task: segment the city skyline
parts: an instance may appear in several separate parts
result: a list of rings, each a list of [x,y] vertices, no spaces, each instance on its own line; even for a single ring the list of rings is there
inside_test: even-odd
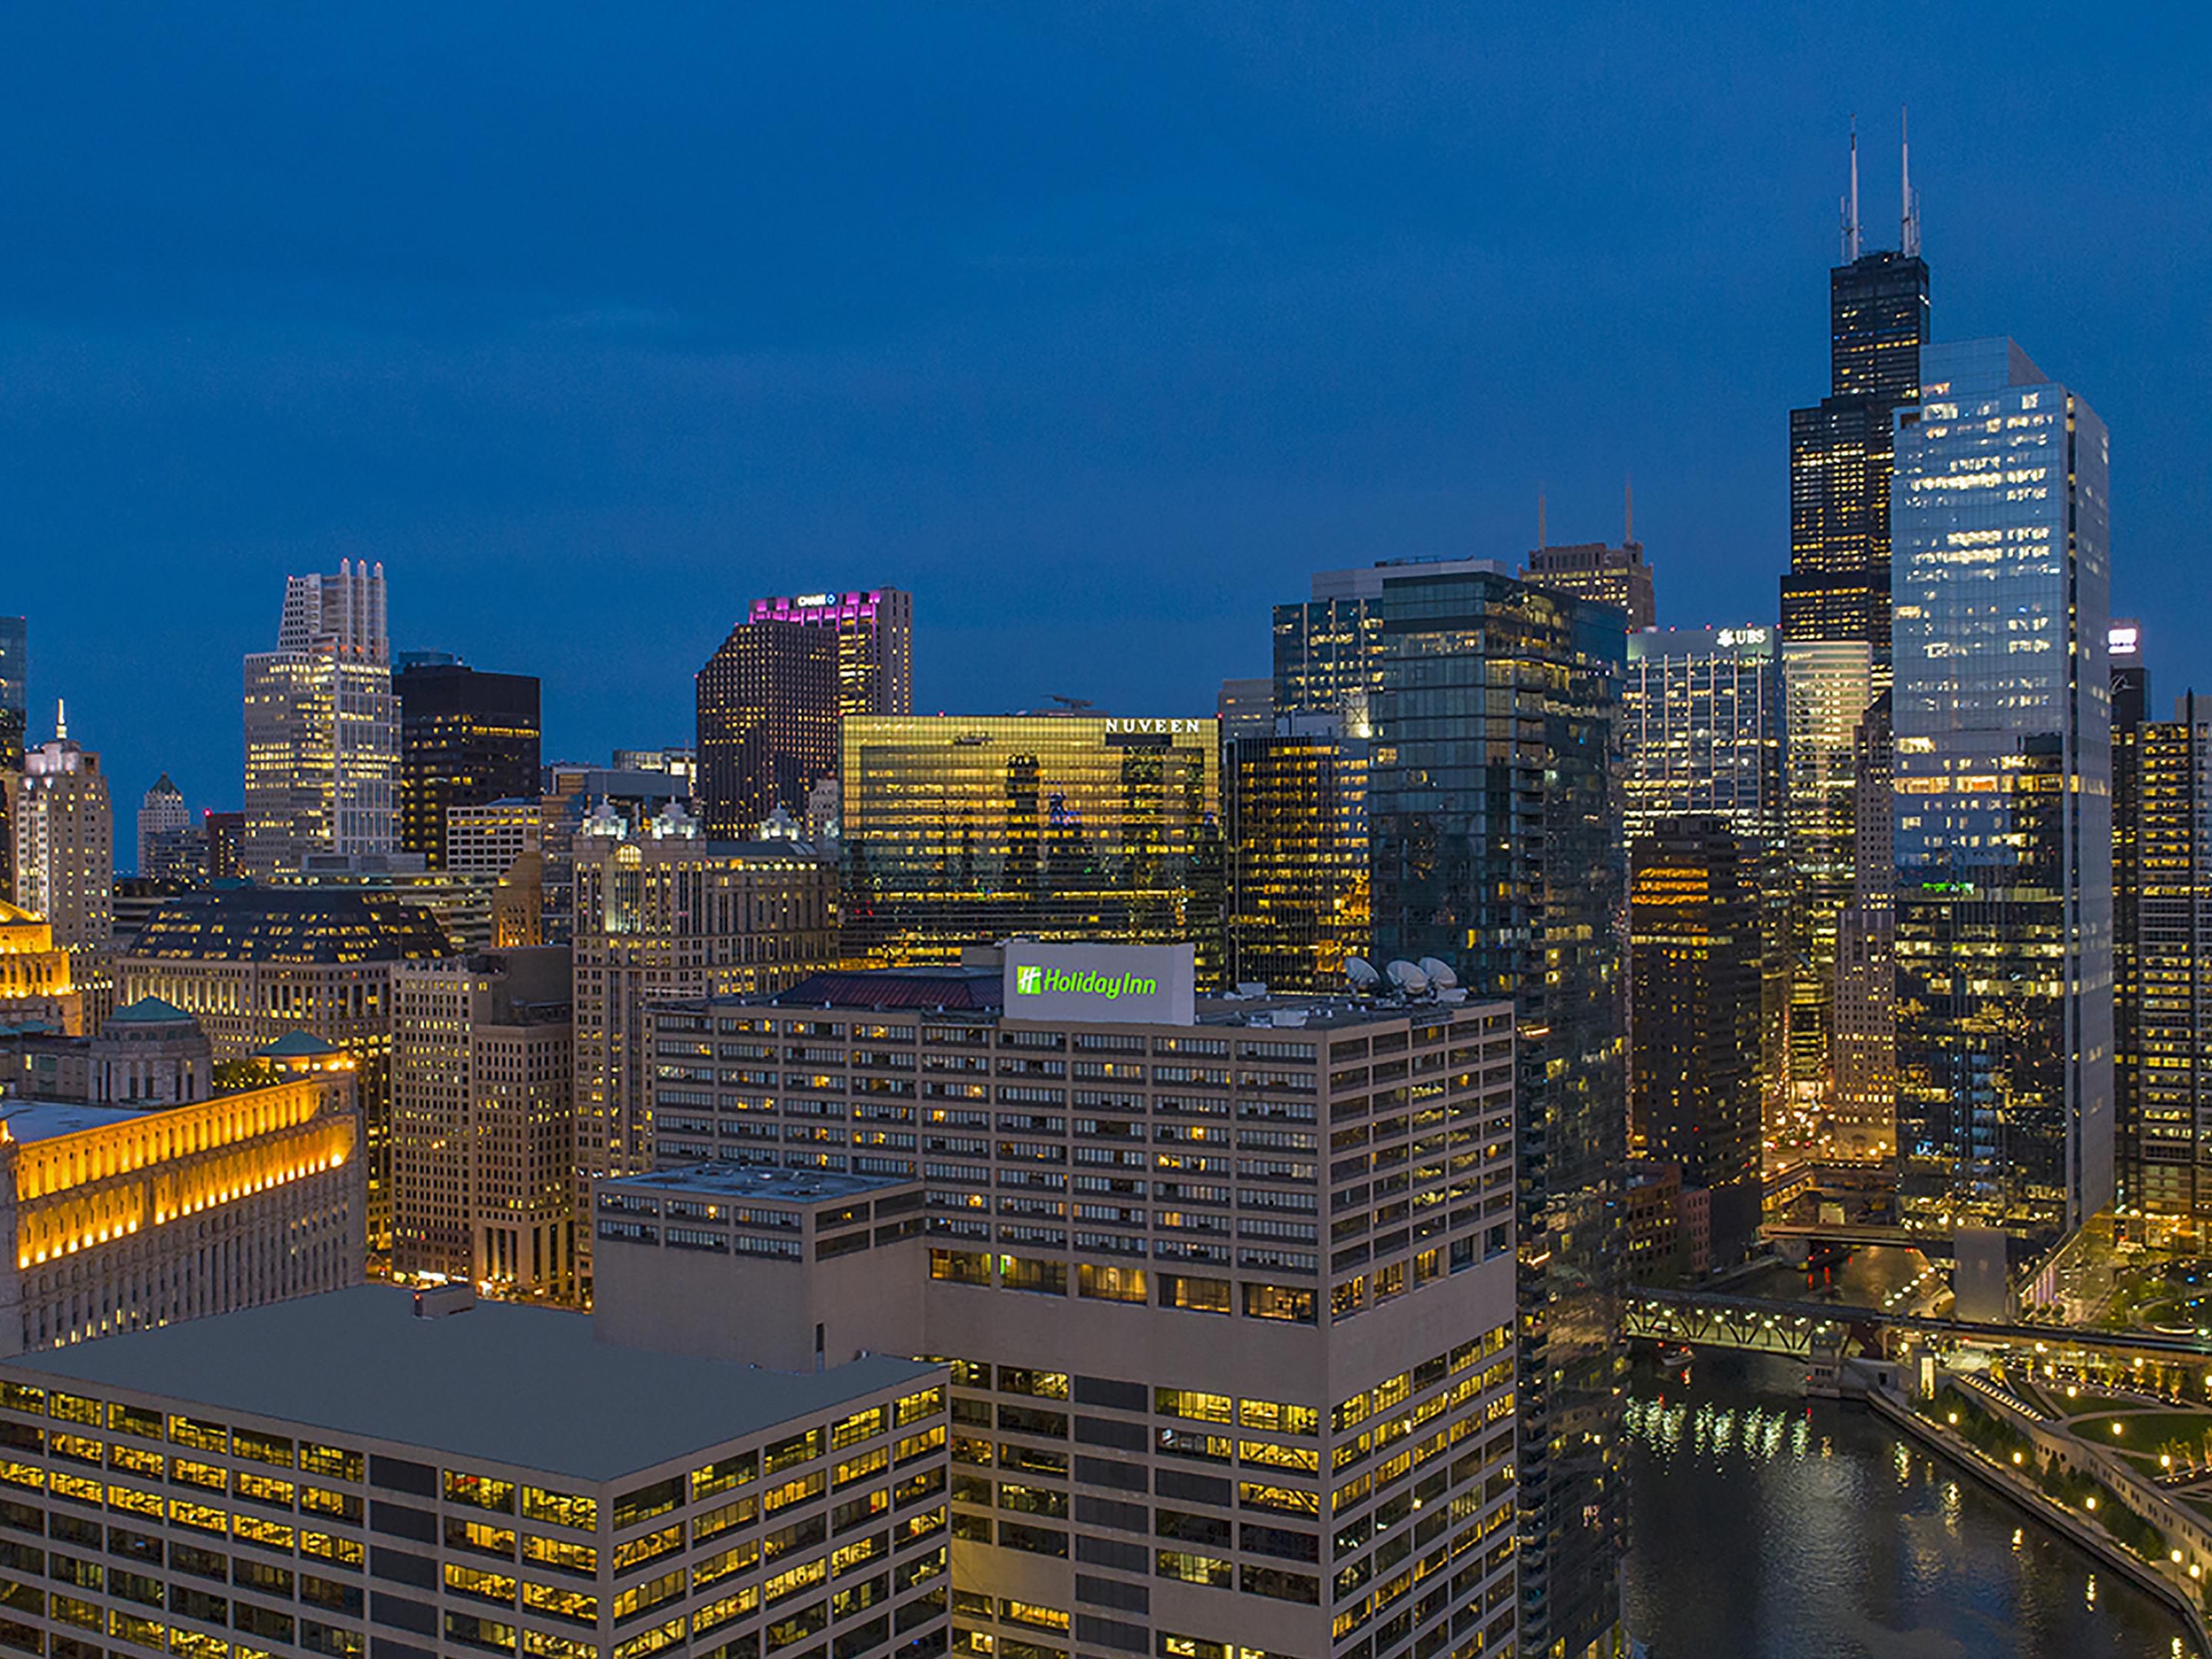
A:
[[[45,737],[56,696],[133,799],[166,769],[196,811],[238,804],[233,676],[248,649],[264,648],[257,608],[225,598],[347,556],[381,560],[393,571],[394,644],[544,678],[550,754],[683,740],[687,675],[757,595],[817,573],[825,583],[892,582],[920,609],[915,708],[982,714],[1038,705],[1054,691],[1136,712],[1211,707],[1215,681],[1265,671],[1264,607],[1295,595],[1302,578],[1378,556],[1461,554],[1517,561],[1532,543],[1538,495],[1557,542],[1618,537],[1623,476],[1632,476],[1666,626],[1727,622],[1787,562],[1786,413],[1824,385],[1826,276],[1853,110],[1861,131],[1866,245],[1896,241],[1896,105],[1910,102],[1940,341],[2002,328],[2042,343],[2046,367],[2094,391],[2130,463],[2114,478],[2116,609],[2150,612],[2148,650],[2161,714],[2172,693],[2206,677],[2191,653],[2212,601],[2180,577],[2211,489],[2194,458],[2204,418],[2166,365],[2202,338],[2175,297],[2200,287],[2212,241],[2202,180],[2155,158],[2201,152],[2185,54],[2142,52],[2124,20],[2077,61],[2085,121],[1986,143],[2009,73],[2026,73],[2031,33],[1948,22],[1892,41],[1830,19],[1785,51],[1709,18],[1664,39],[1620,23],[1617,46],[1589,21],[1376,25],[1322,41],[1342,61],[1304,76],[1267,42],[1157,20],[1173,42],[948,24],[920,44],[1004,125],[939,118],[889,66],[918,43],[886,19],[878,39],[744,40],[685,70],[646,32],[593,58],[596,80],[547,39],[521,49],[603,121],[607,155],[539,155],[501,137],[482,168],[426,178],[407,212],[442,230],[483,218],[447,255],[398,234],[371,258],[355,239],[404,230],[376,200],[343,225],[290,210],[307,163],[226,195],[216,223],[188,229],[199,174],[144,163],[181,95],[163,65],[191,60],[238,109],[202,138],[212,162],[258,130],[301,119],[335,167],[338,191],[427,159],[380,152],[414,67],[357,51],[343,22],[299,23],[252,46],[175,22],[117,70],[143,95],[110,151],[66,157],[32,210],[37,252],[0,322],[25,355],[0,413],[21,431],[5,468],[27,555],[3,608],[32,615],[32,736]],[[818,202],[786,180],[730,185],[689,158],[744,153],[763,130],[726,112],[714,74],[748,43],[817,67],[845,52],[843,74],[879,96],[851,135],[821,133],[815,116],[771,100],[759,118],[821,149]],[[675,210],[736,191],[747,215],[816,246],[716,285],[726,235]],[[433,49],[468,87],[419,143],[507,130],[525,113],[466,71],[482,38],[457,35]],[[620,253],[581,246],[559,228],[617,206],[605,179],[654,179],[659,228]],[[344,90],[310,118],[252,54],[283,52]],[[1710,111],[1696,91],[1629,99],[1680,64],[1713,65]],[[1571,91],[1538,93],[1514,64],[1577,61],[1588,75]],[[634,616],[587,597],[611,568],[641,586]],[[23,86],[10,119],[30,125],[72,85]],[[2170,197],[2154,216],[2122,186],[2143,161]],[[73,457],[108,444],[135,458],[93,484]],[[1055,105],[1132,112],[1107,141]],[[949,187],[963,210],[924,233],[896,204],[927,218]],[[2103,251],[2094,262],[2046,261],[2067,238]],[[70,606],[64,583],[98,580],[97,610]],[[160,683],[168,729],[157,731],[138,686]],[[2124,291],[2123,272],[2168,276],[2148,293]],[[881,141],[927,129],[911,161]],[[1362,93],[1370,76],[1401,94],[1383,107]],[[142,234],[128,259],[106,221]]]

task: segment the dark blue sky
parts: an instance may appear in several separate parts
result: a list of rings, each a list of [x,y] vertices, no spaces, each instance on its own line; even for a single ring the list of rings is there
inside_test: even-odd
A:
[[[1555,541],[1617,535],[1622,475],[1632,474],[1664,623],[1770,618],[1786,552],[1785,411],[1826,389],[1825,301],[1848,115],[1860,113],[1872,242],[1894,240],[1896,106],[1910,102],[1939,338],[2004,331],[2098,406],[2114,434],[2116,607],[2148,618],[2156,698],[2212,678],[2212,37],[2192,7],[1200,5],[1089,7],[16,7],[0,42],[0,608],[31,616],[35,737],[65,694],[76,735],[105,752],[124,807],[165,767],[198,808],[240,797],[240,655],[272,644],[283,575],[356,555],[386,562],[398,642],[544,677],[549,757],[690,740],[691,674],[753,594],[884,583],[917,593],[917,703],[981,713],[1077,693],[1125,713],[1208,712],[1222,676],[1265,672],[1268,605],[1303,595],[1313,569],[1403,555],[1520,556],[1544,485]]]

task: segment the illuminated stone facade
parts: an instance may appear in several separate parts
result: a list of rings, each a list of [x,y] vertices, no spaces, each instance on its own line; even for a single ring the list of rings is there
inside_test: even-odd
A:
[[[32,1103],[7,1109],[0,1129],[0,1352],[22,1352],[340,1287],[362,1279],[364,1192],[353,1072],[341,1067],[164,1110]]]
[[[74,988],[68,954],[55,946],[52,929],[41,918],[0,899],[0,1024],[44,1024],[69,1036],[82,1034],[83,1019],[82,998]]]

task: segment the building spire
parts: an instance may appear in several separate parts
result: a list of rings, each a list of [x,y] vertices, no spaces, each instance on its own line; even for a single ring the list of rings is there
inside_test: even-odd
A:
[[[1858,170],[1855,115],[1850,123],[1849,191],[1842,204],[1841,225],[1842,259],[1844,264],[1855,263],[1860,258],[1862,240],[1859,206]]]
[[[1900,252],[1906,258],[1917,258],[1920,252],[1920,223],[1918,204],[1910,180],[1909,111],[1901,106],[1900,113],[1901,214]]]

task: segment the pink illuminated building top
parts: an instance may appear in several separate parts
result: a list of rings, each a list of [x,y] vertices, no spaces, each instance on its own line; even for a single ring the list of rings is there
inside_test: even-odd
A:
[[[751,623],[780,623],[828,629],[838,634],[841,714],[904,714],[912,713],[912,595],[895,587],[849,592],[820,592],[759,599],[751,602],[746,619]]]

